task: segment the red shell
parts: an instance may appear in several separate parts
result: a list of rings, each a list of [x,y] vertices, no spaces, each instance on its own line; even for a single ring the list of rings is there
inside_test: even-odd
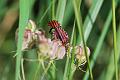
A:
[[[48,26],[49,26],[54,29],[56,30],[53,32],[53,37],[54,39],[58,39],[61,40],[63,45],[66,45],[68,42],[68,36],[67,32],[66,32],[61,28],[60,23],[57,22],[59,21],[53,20],[49,22],[48,21]]]
[[[59,21],[53,20],[48,22],[48,26],[52,27],[50,28],[55,28],[60,27],[60,23],[57,22]]]

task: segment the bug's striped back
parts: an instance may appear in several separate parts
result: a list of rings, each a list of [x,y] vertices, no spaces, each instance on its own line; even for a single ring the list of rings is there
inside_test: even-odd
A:
[[[67,32],[66,32],[61,28],[60,23],[57,22],[59,21],[53,20],[49,22],[48,25],[49,26],[54,29],[56,30],[53,32],[53,35],[54,39],[58,39],[61,40],[63,45],[66,45],[68,42],[68,38],[69,40],[68,36]]]
[[[51,26],[49,27],[56,29],[54,28],[60,27],[60,23],[57,22],[59,21],[53,20],[48,22],[48,26]]]

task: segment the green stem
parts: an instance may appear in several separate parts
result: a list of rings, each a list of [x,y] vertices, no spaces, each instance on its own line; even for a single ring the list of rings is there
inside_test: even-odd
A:
[[[41,66],[41,61],[39,61],[38,66],[37,66],[35,74],[33,80],[36,80],[37,78],[37,76],[40,70]]]
[[[53,62],[53,60],[49,62],[47,67],[45,69],[40,80],[43,80],[45,75],[46,73],[47,75],[47,72]]]
[[[77,11],[79,11],[76,5],[77,4],[75,0],[73,2],[75,13],[76,18],[78,27],[79,33],[81,37],[81,39],[83,43],[85,54],[88,64],[88,67],[91,78],[91,80],[93,80],[92,70],[90,68],[90,63],[89,58],[87,54],[86,45],[84,38],[82,26],[82,20],[80,20],[80,12]],[[81,19],[82,19],[82,18],[81,17]]]
[[[17,47],[17,51],[16,56],[17,54],[16,59],[16,69],[15,80],[19,80],[20,72],[20,68],[22,53],[22,42],[23,44],[22,40],[23,42],[24,33],[23,35],[25,28],[25,27],[27,24],[29,17],[29,10],[30,6],[28,2],[30,1],[28,0],[20,0],[19,4],[20,6],[20,13],[19,22],[19,26],[18,39]]]
[[[47,13],[51,7],[52,5],[52,3],[51,3],[48,8],[47,8],[42,16],[39,21],[38,24],[39,26],[41,24],[43,19],[44,19],[47,14]]]
[[[24,64],[23,66],[24,59],[21,59],[21,66],[22,76],[23,80],[25,80],[25,76],[24,69]]]
[[[74,63],[75,49],[74,49],[76,42],[76,35],[75,26],[76,18],[74,21],[73,31],[72,32],[71,40],[70,44],[74,45],[73,46],[72,52],[71,55],[71,59],[69,73],[69,80],[72,80],[74,73],[76,69],[76,67]],[[80,13],[81,0],[77,0],[77,6],[79,6],[79,9],[78,9]]]
[[[68,49],[67,58],[65,68],[63,78],[63,80],[68,80],[68,74],[67,76],[68,72],[69,60],[70,59],[69,54],[70,56],[69,52],[70,54],[70,49]]]
[[[73,47],[72,51],[71,56],[70,69],[68,70],[69,74],[69,80],[72,80],[74,72],[75,72],[76,68],[74,62],[74,54],[75,56],[74,50],[75,52],[74,47],[76,43],[76,35],[75,24],[75,20],[74,22],[73,29],[71,39],[70,44],[74,46]]]
[[[56,78],[56,74],[55,65],[56,65],[55,61],[51,63],[54,63],[54,65],[55,66],[51,65],[49,71],[50,69],[51,76],[51,80],[55,80]],[[51,8],[51,13],[52,15],[51,16],[53,21],[55,18],[55,3],[56,1],[55,0],[51,0],[52,5]]]
[[[116,36],[116,24],[115,11],[115,0],[112,0],[112,12],[113,22],[112,20],[113,26],[113,33],[114,37],[113,35],[114,45],[114,60],[115,68],[115,72],[116,80],[118,80],[118,73],[117,60],[117,48],[116,41],[117,43]]]

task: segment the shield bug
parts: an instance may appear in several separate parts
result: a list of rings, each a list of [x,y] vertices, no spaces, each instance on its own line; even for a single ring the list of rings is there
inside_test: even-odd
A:
[[[64,31],[61,27],[60,23],[57,21],[55,20],[50,21],[48,22],[48,26],[52,27],[51,28],[49,32],[53,34],[53,39],[58,39],[63,42],[62,43],[65,47],[66,45],[67,44],[69,39],[68,36],[67,32]],[[55,31],[52,31],[53,30]]]

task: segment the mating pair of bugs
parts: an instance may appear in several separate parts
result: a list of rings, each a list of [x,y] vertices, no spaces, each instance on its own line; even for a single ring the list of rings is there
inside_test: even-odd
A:
[[[56,39],[60,40],[61,41],[63,46],[66,46],[68,42],[69,38],[67,32],[64,31],[61,27],[60,23],[58,21],[54,20],[48,22],[48,26],[52,27],[51,28],[49,32],[50,33],[54,34],[53,35],[53,38]],[[54,31],[51,30],[55,29],[54,30]]]

